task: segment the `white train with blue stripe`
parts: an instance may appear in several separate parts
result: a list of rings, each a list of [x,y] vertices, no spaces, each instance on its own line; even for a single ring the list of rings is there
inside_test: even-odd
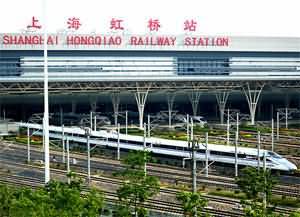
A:
[[[156,154],[180,158],[190,158],[191,153],[188,147],[187,141],[171,140],[152,137],[146,137],[129,135],[124,134],[120,134],[118,140],[118,134],[114,131],[90,131],[90,144],[103,146],[113,148],[119,148],[122,150],[143,150],[146,144],[146,149]],[[258,167],[258,154],[260,159],[260,167],[263,167],[263,157],[266,156],[266,167],[273,170],[286,171],[291,172],[297,169],[296,165],[274,152],[262,149],[258,153],[258,149],[253,148],[237,147],[238,165]],[[222,145],[208,144],[207,151],[208,160],[226,164],[235,164],[235,146]],[[86,132],[85,130],[77,127],[65,127],[64,130],[65,139],[80,143],[86,143],[86,137],[85,139]],[[62,127],[50,126],[50,138],[61,139],[62,137]],[[205,160],[206,154],[206,147],[204,144],[200,144],[196,156],[197,160]],[[28,127],[31,129],[42,130],[42,125],[25,123],[20,123],[20,127]],[[39,130],[37,134],[42,134]]]

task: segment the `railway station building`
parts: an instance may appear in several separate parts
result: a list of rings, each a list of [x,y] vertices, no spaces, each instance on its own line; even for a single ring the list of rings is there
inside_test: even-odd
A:
[[[171,35],[167,36],[149,35],[79,35],[49,34],[48,39],[49,103],[50,113],[87,113],[91,111],[106,114],[112,114],[112,123],[117,123],[119,115],[126,110],[137,114],[136,122],[141,128],[148,114],[154,114],[163,111],[172,119],[173,114],[187,114],[204,116],[208,121],[224,123],[224,117],[228,110],[242,114],[252,125],[256,121],[276,119],[276,111],[281,112],[283,108],[291,115],[297,115],[300,108],[300,38],[276,37],[243,37]],[[3,117],[25,122],[35,113],[43,113],[43,39],[42,35],[31,33],[22,34],[6,33],[0,35],[0,113]]]

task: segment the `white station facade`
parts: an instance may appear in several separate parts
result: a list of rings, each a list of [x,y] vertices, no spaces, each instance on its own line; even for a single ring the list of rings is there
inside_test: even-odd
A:
[[[123,110],[131,110],[138,113],[138,124],[143,125],[145,113],[156,113],[162,110],[166,110],[170,116],[173,112],[185,114],[202,115],[210,119],[224,121],[224,112],[227,108],[249,114],[249,119],[253,123],[257,120],[271,119],[279,108],[299,108],[300,102],[299,94],[300,82],[300,38],[211,36],[183,35],[136,35],[114,34],[109,35],[93,34],[88,35],[80,34],[49,34],[47,39],[48,49],[49,82],[50,102],[50,112],[55,113],[60,111],[76,113],[82,113],[91,111],[106,113],[113,112],[115,119]],[[18,120],[27,121],[32,114],[42,112],[43,104],[42,96],[43,88],[43,45],[44,39],[42,35],[33,33],[20,34],[8,33],[0,35],[0,94],[1,115]]]

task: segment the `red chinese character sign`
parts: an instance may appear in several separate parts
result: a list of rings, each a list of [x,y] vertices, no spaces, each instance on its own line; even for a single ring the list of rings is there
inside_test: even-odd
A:
[[[196,21],[192,19],[193,20],[186,20],[184,23],[184,30],[187,31],[196,31],[197,23]]]
[[[158,31],[161,26],[160,23],[158,19],[150,19],[148,22],[148,27],[150,31]]]
[[[39,20],[37,19],[33,16],[32,18],[31,25],[29,25],[28,24],[27,29],[41,29],[42,27],[43,26],[39,25]]]
[[[82,24],[80,23],[80,19],[76,17],[71,17],[73,18],[68,18],[67,25],[68,23],[68,28],[71,29],[73,29],[78,30]]]
[[[111,22],[110,23],[110,29],[115,30],[124,30],[124,27],[122,25],[123,20],[122,19],[118,19],[112,18]]]

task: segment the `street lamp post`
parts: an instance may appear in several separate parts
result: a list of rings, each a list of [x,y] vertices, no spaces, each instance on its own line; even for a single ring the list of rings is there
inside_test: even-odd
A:
[[[49,142],[49,115],[48,94],[48,55],[47,48],[48,50],[47,41],[47,25],[46,4],[46,0],[43,1],[44,23],[44,120],[44,147],[45,167],[45,183],[47,184],[50,180],[50,171]]]

